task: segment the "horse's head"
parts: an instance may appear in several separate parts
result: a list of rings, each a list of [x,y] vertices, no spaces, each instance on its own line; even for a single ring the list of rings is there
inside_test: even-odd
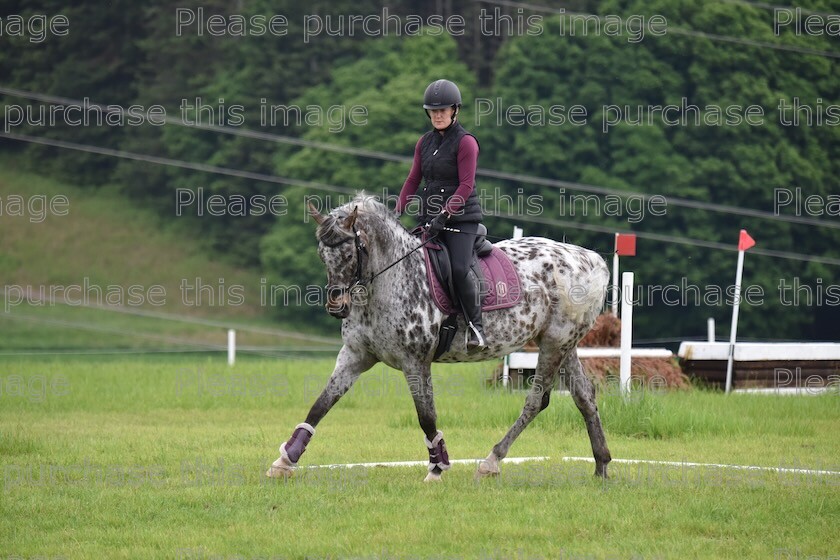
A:
[[[324,216],[310,203],[309,212],[319,226],[316,234],[319,241],[318,252],[327,269],[328,278],[326,307],[329,314],[342,320],[347,317],[353,304],[363,304],[367,291],[362,279],[368,258],[368,236],[357,222],[359,215],[359,205],[349,204],[335,209],[328,215]]]

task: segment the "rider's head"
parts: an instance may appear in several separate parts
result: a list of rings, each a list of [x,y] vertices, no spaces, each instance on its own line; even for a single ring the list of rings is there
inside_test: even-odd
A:
[[[425,90],[423,107],[436,130],[445,130],[456,120],[458,112],[461,106],[461,94],[456,84],[448,80],[440,79],[431,83]]]

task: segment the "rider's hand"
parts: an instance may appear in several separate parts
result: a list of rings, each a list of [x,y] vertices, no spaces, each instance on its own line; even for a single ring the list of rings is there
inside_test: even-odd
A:
[[[449,216],[446,212],[443,212],[437,216],[428,224],[427,228],[427,232],[429,237],[433,237],[439,234],[443,229]]]

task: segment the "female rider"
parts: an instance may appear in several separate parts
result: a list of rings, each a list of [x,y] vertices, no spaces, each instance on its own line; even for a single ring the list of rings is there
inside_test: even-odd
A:
[[[441,79],[430,83],[425,92],[423,106],[434,128],[420,137],[415,147],[413,164],[399,196],[396,211],[401,214],[412,200],[419,202],[418,222],[427,226],[427,235],[446,245],[449,251],[454,287],[465,313],[468,326],[467,348],[471,350],[485,347],[485,341],[481,317],[481,296],[478,288],[468,275],[477,231],[482,218],[482,211],[475,188],[475,178],[479,148],[476,138],[456,120],[461,104],[461,95],[457,85],[450,81]],[[425,179],[425,185],[418,191],[421,179]]]

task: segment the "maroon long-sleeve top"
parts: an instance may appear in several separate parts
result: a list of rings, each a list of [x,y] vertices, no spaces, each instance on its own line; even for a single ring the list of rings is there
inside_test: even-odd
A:
[[[459,186],[446,203],[444,210],[451,215],[457,214],[475,188],[475,179],[479,149],[477,141],[473,136],[466,134],[462,138],[459,144],[457,159],[459,182]],[[409,198],[415,194],[422,179],[421,144],[423,136],[416,143],[412,167],[402,189],[396,207],[397,213],[402,213],[408,202]]]

